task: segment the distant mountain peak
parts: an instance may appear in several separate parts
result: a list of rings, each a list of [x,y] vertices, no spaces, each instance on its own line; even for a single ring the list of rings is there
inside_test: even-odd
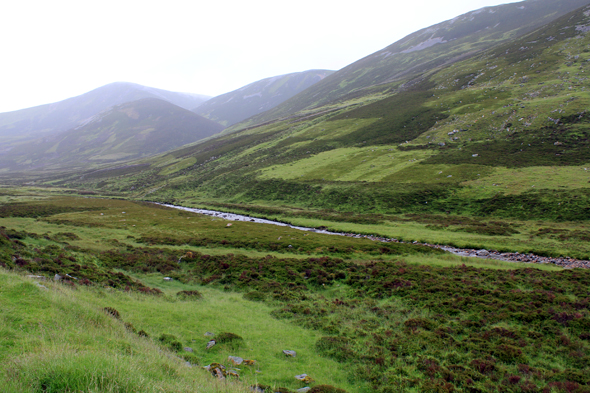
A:
[[[11,112],[0,113],[0,136],[5,140],[24,140],[59,133],[88,123],[97,114],[113,106],[137,100],[143,98],[157,98],[189,110],[204,102],[211,97],[197,94],[173,92],[140,85],[135,83],[118,81],[99,87],[81,95],[57,102]]]
[[[193,110],[193,111],[222,124],[228,126],[273,108],[298,93],[329,76],[334,71],[324,70],[308,70],[308,71],[292,73],[270,77],[254,82],[228,93],[212,98]]]

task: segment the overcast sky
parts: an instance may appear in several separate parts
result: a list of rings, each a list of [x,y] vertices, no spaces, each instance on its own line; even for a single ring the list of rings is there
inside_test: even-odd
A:
[[[116,81],[126,81],[169,90],[189,92],[215,96],[267,77],[312,69],[339,69],[396,41],[417,30],[482,7],[514,2],[509,0],[388,0],[364,0],[360,1],[324,0],[273,1],[257,0],[128,1],[92,0],[61,1],[57,0],[15,0],[2,2],[0,6],[0,113],[61,100]]]

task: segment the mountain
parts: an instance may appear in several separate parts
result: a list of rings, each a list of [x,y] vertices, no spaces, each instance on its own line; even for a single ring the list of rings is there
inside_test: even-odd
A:
[[[484,8],[464,14],[455,18],[417,31],[383,49],[353,63],[327,77],[315,85],[273,109],[256,117],[249,124],[256,122],[260,123],[291,114],[306,108],[317,107],[352,95],[363,96],[370,87],[382,85],[382,91],[398,87],[415,76],[459,61],[500,43],[512,40],[534,30],[563,15],[587,4],[589,0],[528,0],[520,2]]]
[[[326,70],[311,70],[302,72],[287,74],[264,79],[253,83],[236,90],[210,99],[193,110],[199,114],[226,126],[232,125],[255,115],[271,109],[300,92],[321,81],[335,71]]]
[[[116,82],[98,88],[84,94],[54,103],[4,113],[0,113],[0,137],[4,142],[16,140],[25,140],[45,135],[49,135],[68,130],[77,126],[88,119],[110,107],[144,98],[155,98],[164,100],[183,108],[190,109],[207,100],[210,97],[194,94],[173,92],[126,82]]]
[[[94,166],[103,163],[109,163],[155,155],[208,137],[221,131],[223,127],[188,110],[157,98],[144,98],[113,107],[92,117],[85,123],[67,131],[19,144],[9,150],[0,153],[0,167],[4,170],[41,170],[69,168],[69,170]]]
[[[404,89],[369,92],[361,98],[357,97],[294,114],[288,118],[246,128],[145,161],[142,176],[117,177],[119,172],[103,172],[100,179],[61,178],[60,185],[93,189],[107,192],[134,188],[133,197],[181,203],[205,200],[230,206],[238,204],[284,206],[362,213],[416,213],[445,214],[449,213],[522,219],[590,220],[590,190],[588,181],[590,128],[590,81],[586,75],[590,70],[590,7],[584,7],[561,17],[526,35],[497,45],[472,57],[413,77]]]

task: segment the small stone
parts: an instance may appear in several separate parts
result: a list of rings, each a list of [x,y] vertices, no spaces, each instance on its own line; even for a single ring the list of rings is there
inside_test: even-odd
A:
[[[302,374],[300,375],[296,375],[295,378],[307,384],[308,383],[313,382],[313,379],[306,374]]]
[[[206,348],[207,350],[212,348],[216,343],[216,341],[214,340],[210,340],[207,344]]]
[[[283,350],[282,352],[288,357],[296,357],[296,351],[290,350]]]
[[[213,337],[214,335],[215,334],[211,332],[207,332],[203,335],[206,337]]]
[[[236,356],[228,356],[228,361],[234,365],[234,366],[238,366],[242,364],[244,361],[244,359],[240,357]]]
[[[230,223],[229,223],[225,226],[228,227],[230,227],[234,224]]]
[[[184,347],[184,351],[189,352],[191,352],[192,354],[193,350],[191,347]]]
[[[166,281],[173,281],[173,278],[169,277],[164,277],[163,280]]]
[[[478,251],[475,253],[479,256],[488,256],[489,254],[489,252],[487,250],[483,249]]]
[[[297,389],[296,392],[301,393],[305,393],[312,389],[309,387],[302,387],[304,388]]]
[[[54,279],[54,281],[58,281],[62,280],[62,276],[58,275],[60,274],[55,274]]]

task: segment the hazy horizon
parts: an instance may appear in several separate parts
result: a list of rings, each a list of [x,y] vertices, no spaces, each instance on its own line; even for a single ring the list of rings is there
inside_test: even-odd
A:
[[[320,2],[302,1],[294,5],[277,3],[264,0],[247,3],[230,1],[222,4],[197,4],[185,1],[171,1],[164,7],[148,7],[137,1],[105,1],[97,5],[72,1],[38,2],[12,2],[3,6],[0,29],[4,37],[12,37],[0,44],[5,61],[2,65],[2,94],[0,98],[0,112],[7,112],[64,100],[114,82],[131,82],[160,89],[212,96],[220,95],[265,78],[313,69],[337,70],[385,47],[413,32],[483,7],[515,2],[503,0],[465,0],[409,2],[399,5],[370,0],[361,7],[349,7],[333,1]]]

